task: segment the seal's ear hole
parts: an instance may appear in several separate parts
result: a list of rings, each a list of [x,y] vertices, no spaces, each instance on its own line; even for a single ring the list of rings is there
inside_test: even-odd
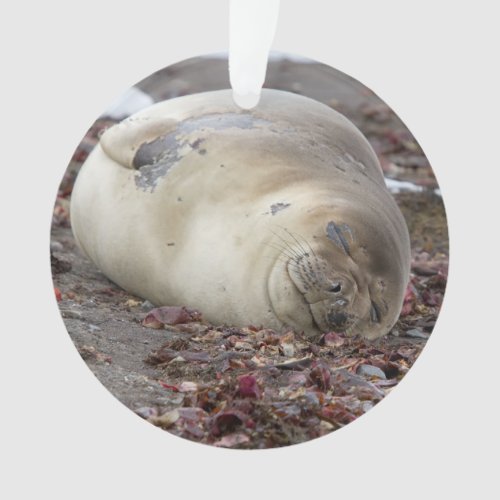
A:
[[[332,283],[332,284],[329,289],[329,291],[335,293],[339,293],[342,289],[341,284],[339,283]]]

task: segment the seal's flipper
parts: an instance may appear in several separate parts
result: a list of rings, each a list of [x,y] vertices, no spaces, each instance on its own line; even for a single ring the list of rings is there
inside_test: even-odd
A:
[[[139,150],[144,151],[143,146],[156,143],[159,138],[167,135],[175,129],[178,123],[176,120],[159,117],[152,117],[142,116],[128,118],[106,130],[101,137],[100,144],[106,155],[121,165],[131,169],[136,169],[145,164],[154,163],[153,159],[143,158],[144,154],[138,155]]]

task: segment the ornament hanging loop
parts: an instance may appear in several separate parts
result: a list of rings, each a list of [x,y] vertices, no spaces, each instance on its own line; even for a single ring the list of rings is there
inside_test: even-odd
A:
[[[265,79],[269,53],[276,29],[280,0],[230,0],[229,25],[229,67],[230,83],[233,90],[233,98],[236,104],[245,109],[251,109],[258,104],[262,87]]]

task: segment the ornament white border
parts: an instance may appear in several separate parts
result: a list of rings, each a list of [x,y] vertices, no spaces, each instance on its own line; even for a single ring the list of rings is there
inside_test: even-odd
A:
[[[3,486],[11,498],[62,497],[83,498],[96,497],[132,498],[171,494],[217,498],[271,496],[305,499],[317,494],[347,495],[351,498],[421,498],[425,495],[456,497],[494,497],[496,424],[499,418],[489,403],[496,392],[494,363],[499,344],[494,318],[495,270],[479,267],[499,260],[493,242],[488,240],[494,220],[486,221],[483,214],[492,212],[498,189],[494,130],[499,82],[493,66],[498,38],[493,7],[482,0],[466,6],[428,0],[411,5],[389,1],[336,3],[319,0],[283,0],[273,49],[305,56],[329,64],[356,78],[382,97],[400,116],[423,147],[438,177],[448,214],[451,243],[450,278],[445,302],[434,333],[418,362],[392,394],[362,418],[327,437],[283,449],[260,451],[221,450],[180,440],[140,420],[116,400],[90,374],[67,335],[53,298],[48,258],[50,213],[56,190],[70,156],[89,125],[110,102],[132,84],[160,68],[192,56],[227,50],[227,3],[223,1],[144,2],[128,6],[89,0],[64,6],[52,1],[10,7],[5,42],[9,48],[4,91],[9,140],[4,167],[2,204],[6,228],[12,231],[3,247],[5,290],[3,382],[8,407],[2,427],[2,453],[9,459]],[[471,172],[488,177],[488,182],[475,182]]]

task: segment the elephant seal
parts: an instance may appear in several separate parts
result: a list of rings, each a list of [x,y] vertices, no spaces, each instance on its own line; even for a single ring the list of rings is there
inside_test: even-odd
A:
[[[382,170],[369,143],[352,123],[331,108],[308,98],[277,90],[263,90],[260,104],[253,110],[242,110],[233,103],[230,89],[181,97],[155,104],[108,129],[80,170],[71,198],[71,224],[78,244],[103,273],[121,287],[158,305],[185,305],[198,309],[212,323],[244,326],[250,324],[276,329],[291,327],[314,338],[329,330],[373,339],[388,333],[398,318],[409,276],[410,262],[409,235],[403,217],[385,185]]]

